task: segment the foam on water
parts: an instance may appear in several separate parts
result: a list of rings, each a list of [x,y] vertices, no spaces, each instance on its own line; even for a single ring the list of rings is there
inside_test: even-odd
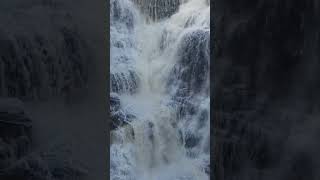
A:
[[[206,90],[209,86],[208,77],[203,77],[207,80],[202,91],[187,90],[194,93],[181,97],[176,94],[180,86],[182,80],[172,75],[175,66],[179,65],[181,57],[179,50],[184,42],[185,37],[198,30],[210,33],[210,8],[206,0],[197,0],[179,1],[180,5],[178,11],[171,16],[158,21],[147,21],[146,14],[142,15],[135,4],[129,0],[111,0],[111,30],[111,74],[127,74],[131,71],[137,74],[138,79],[130,80],[128,75],[123,82],[111,82],[111,84],[129,84],[136,80],[133,84],[137,84],[136,91],[127,90],[111,92],[119,95],[121,110],[133,116],[128,124],[114,129],[111,136],[111,180],[209,180],[208,170],[210,159],[210,121],[209,113],[210,99],[209,94]],[[193,110],[187,110],[186,115],[181,115],[179,110],[183,106],[179,100],[190,103],[186,107]],[[195,55],[203,58],[209,63],[207,56],[202,57],[200,52],[195,51]],[[122,77],[117,79],[113,81],[123,81]],[[209,68],[202,71],[209,72]]]

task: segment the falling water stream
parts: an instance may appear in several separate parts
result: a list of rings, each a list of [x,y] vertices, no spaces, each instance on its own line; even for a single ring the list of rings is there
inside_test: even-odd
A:
[[[111,91],[110,97],[112,124],[110,158],[110,176],[112,180],[208,180],[210,175],[210,98],[209,94],[210,38],[210,4],[205,0],[165,0],[151,7],[149,12],[146,8],[156,1],[122,0],[110,0],[110,17],[111,21],[110,32],[111,55],[110,70],[111,77],[110,81]],[[178,7],[166,16],[158,12],[166,12],[166,8],[174,9],[173,4]]]

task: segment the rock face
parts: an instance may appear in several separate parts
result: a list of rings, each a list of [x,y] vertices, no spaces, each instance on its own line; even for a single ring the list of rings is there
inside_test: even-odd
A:
[[[76,25],[76,21],[65,3],[70,3],[70,1],[33,0],[26,2],[13,1],[0,1],[0,179],[13,180],[49,180],[78,179],[85,176],[84,168],[78,167],[78,163],[73,162],[72,154],[64,150],[65,146],[59,146],[60,149],[54,147],[35,152],[32,136],[40,132],[32,134],[33,130],[34,121],[27,116],[24,110],[22,102],[32,102],[29,104],[37,103],[43,100],[62,99],[68,100],[69,98],[86,93],[88,77],[88,67],[91,65],[89,61],[91,56],[90,47],[87,46],[88,42],[84,39],[84,32]],[[38,119],[41,121],[47,122],[47,119]]]
[[[16,160],[20,158],[30,151],[31,145],[31,130],[32,124],[31,120],[26,117],[22,108],[21,104],[22,104],[19,100],[15,99],[10,99],[6,98],[6,99],[1,98],[0,101],[0,170],[8,167]]]
[[[319,179],[319,166],[320,158],[318,154],[320,143],[316,140],[319,136],[319,125],[316,121],[319,117],[320,96],[319,91],[320,76],[319,71],[319,45],[320,40],[319,13],[320,4],[316,1],[301,1],[297,0],[287,1],[252,1],[248,0],[238,1],[226,0],[228,1],[215,0],[213,10],[215,29],[215,53],[215,61],[213,69],[215,87],[211,89],[214,93],[214,123],[213,127],[214,137],[214,150],[213,161],[215,165],[214,172],[215,179],[233,180],[268,179],[280,180]]]
[[[136,92],[138,88],[139,78],[137,74],[133,71],[129,70],[128,72],[118,72],[111,74],[110,79],[110,91],[116,93],[123,93],[127,92],[134,93]]]
[[[111,35],[110,40],[111,55],[110,60],[110,92],[115,93],[121,94],[125,93],[130,92],[131,94],[136,92],[140,81],[138,75],[132,66],[133,62],[135,61],[135,57],[132,52],[137,48],[134,38],[130,35],[134,33],[135,24],[138,19],[138,12],[132,9],[134,5],[131,1],[117,0],[111,0],[110,3],[110,9],[111,7],[110,16],[111,27],[110,31]]]
[[[72,16],[61,9],[54,9],[55,5],[45,4],[40,7],[36,2],[34,6],[28,7],[27,4],[22,7],[9,12],[1,12],[0,39],[0,96],[18,97],[23,99],[30,100],[45,99],[54,96],[62,96],[69,95],[77,89],[85,89],[88,77],[88,69],[89,55],[86,43],[82,38],[77,28],[72,22]],[[17,24],[13,22],[22,22]]]
[[[135,22],[134,13],[131,11],[130,11],[129,7],[123,8],[123,6],[121,6],[123,2],[121,1],[112,0],[110,3],[110,8],[111,6],[110,13],[110,19],[112,19],[111,23],[116,22],[120,22],[128,28],[128,29],[132,29],[134,26],[134,20]]]
[[[133,52],[137,49],[135,39],[131,35],[134,33],[135,25],[139,18],[138,12],[132,8],[134,5],[131,1],[119,0],[110,0],[110,21],[111,25],[110,34],[111,34],[110,39],[110,83],[110,117],[111,119],[109,125],[111,130],[121,127],[128,124],[128,122],[132,120],[134,116],[125,111],[121,106],[121,104],[119,96],[126,93],[133,94],[137,92],[140,81],[139,77],[136,71],[132,66],[136,59],[136,57]]]
[[[171,78],[168,83],[168,87],[172,86],[178,89],[176,96],[180,96],[184,97],[191,96],[203,90],[207,82],[207,78],[209,74],[209,67],[210,51],[209,47],[210,31],[198,30],[186,34],[182,41],[180,43],[180,48],[178,54],[179,61],[174,67],[172,71],[170,76]],[[181,81],[177,81],[178,78]]]
[[[181,0],[160,0],[162,1],[156,0],[133,0],[134,3],[138,5],[141,9],[142,13],[146,14],[150,19],[154,21],[163,19],[164,18],[169,17],[175,13],[178,9],[181,2]]]
[[[11,98],[0,98],[0,179],[17,180],[23,179],[42,180],[53,180],[58,179],[60,180],[74,178],[78,179],[85,176],[87,172],[84,168],[80,166],[76,163],[72,162],[71,155],[68,151],[64,150],[62,146],[59,146],[60,150],[54,147],[44,152],[34,152],[32,144],[32,121],[27,116],[24,111],[23,104],[20,100]]]
[[[128,122],[132,121],[135,117],[135,116],[127,112],[121,108],[121,103],[119,97],[116,93],[111,93],[110,96],[110,115],[111,121],[109,121],[110,123],[110,129],[113,130],[119,127],[121,127],[125,125],[128,125]]]

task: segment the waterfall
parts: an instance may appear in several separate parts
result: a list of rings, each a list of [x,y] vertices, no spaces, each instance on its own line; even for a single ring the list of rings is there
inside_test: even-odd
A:
[[[110,67],[110,102],[111,120],[110,179],[115,180],[208,180],[210,175],[210,98],[209,91],[210,41],[210,6],[206,0],[176,0],[161,1],[149,1],[136,0],[110,0],[110,54],[111,58]],[[147,7],[155,7],[151,14],[152,21],[148,20]],[[154,12],[170,12],[167,16],[156,17]],[[177,8],[168,7],[173,4],[177,5]],[[152,6],[152,2],[158,6]]]

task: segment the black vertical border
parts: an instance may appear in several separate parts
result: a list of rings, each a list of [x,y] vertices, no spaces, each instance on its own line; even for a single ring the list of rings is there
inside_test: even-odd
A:
[[[218,180],[218,179],[216,175],[216,164],[214,163],[216,158],[215,155],[215,139],[215,134],[214,129],[216,116],[215,109],[215,89],[216,85],[215,70],[215,65],[214,67],[216,56],[215,58],[216,44],[215,40],[216,35],[215,31],[216,23],[214,14],[216,1],[214,0],[210,0],[210,179]]]
[[[109,101],[110,93],[110,52],[110,0],[102,0],[106,3],[105,8],[106,12],[105,17],[105,27],[106,31],[105,35],[106,39],[105,43],[106,45],[106,54],[107,58],[106,59],[107,69],[106,82],[107,92],[106,90],[107,95],[107,99],[106,97],[107,103],[106,102],[107,107],[106,109],[107,111],[107,148],[107,163],[106,161],[107,167],[107,179],[110,179],[110,127],[109,125],[111,120],[110,117],[110,105]]]

